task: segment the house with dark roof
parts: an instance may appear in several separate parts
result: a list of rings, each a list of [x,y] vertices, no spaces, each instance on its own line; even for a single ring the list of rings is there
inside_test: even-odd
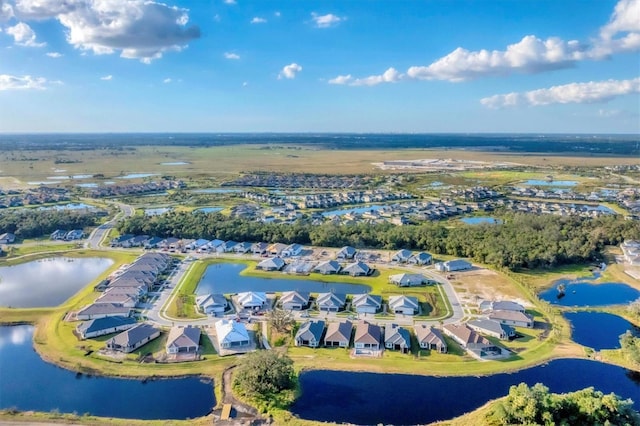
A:
[[[119,306],[130,308],[134,308],[139,298],[131,294],[123,293],[118,293],[106,292],[96,299],[95,303],[107,303]]]
[[[279,302],[284,310],[302,310],[309,306],[309,296],[310,296],[308,292],[288,291],[287,292],[283,292],[279,301]]]
[[[165,347],[167,354],[196,353],[198,351],[201,332],[200,328],[189,325],[185,327],[172,327],[169,333]]]
[[[428,253],[424,252],[420,252],[413,254],[407,261],[407,263],[421,266],[422,265],[427,265],[431,263],[432,261],[432,255]]]
[[[316,300],[316,305],[319,311],[332,312],[337,312],[345,307],[346,299],[346,295],[342,294],[337,294],[330,292],[326,293],[318,293]]]
[[[419,303],[417,298],[412,296],[399,295],[389,296],[389,311],[397,315],[399,314],[406,315],[415,315],[420,311]]]
[[[251,251],[253,244],[248,242],[243,242],[236,244],[233,248],[233,252],[241,254],[245,254]]]
[[[333,322],[328,324],[326,333],[324,339],[324,347],[338,347],[347,348],[349,347],[353,326],[351,322],[347,321],[341,322]]]
[[[139,348],[160,336],[161,332],[160,330],[148,324],[140,323],[133,327],[120,333],[106,342],[107,349],[126,353],[129,353]]]
[[[126,317],[130,316],[132,309],[128,307],[124,307],[110,303],[95,303],[85,307],[77,312],[76,319],[81,320],[89,320],[102,318],[119,316],[122,317]]]
[[[324,331],[325,322],[321,320],[309,320],[302,324],[299,329],[295,336],[295,346],[306,346],[310,347],[315,348],[319,346],[321,342],[322,335]]]
[[[495,320],[483,318],[472,320],[467,322],[467,326],[473,330],[479,333],[485,334],[503,340],[507,340],[515,335],[515,331],[511,326],[504,325],[499,322]]]
[[[396,285],[400,287],[419,286],[427,284],[429,281],[425,276],[421,274],[416,274],[403,273],[399,274],[389,275],[389,282]]]
[[[395,324],[392,324],[385,326],[385,333],[384,337],[385,345],[385,349],[398,350],[404,353],[409,353],[411,346],[411,339],[410,332],[406,329]]]
[[[269,244],[264,242],[260,242],[252,244],[251,251],[254,254],[258,254],[260,255],[266,253],[269,246]]]
[[[11,244],[15,242],[16,238],[15,234],[11,233],[2,233],[4,234],[0,234],[0,244]]]
[[[533,328],[534,324],[534,320],[532,316],[523,312],[519,311],[507,310],[495,310],[489,312],[487,316],[489,319],[497,321],[504,325],[516,327]]]
[[[76,327],[76,334],[82,339],[92,338],[123,331],[134,326],[136,323],[136,319],[129,317],[105,317],[103,318],[84,321]]]
[[[414,329],[419,346],[423,349],[434,350],[441,353],[447,353],[447,344],[440,330],[423,323],[414,325]]]
[[[358,349],[379,350],[382,336],[381,328],[378,326],[365,321],[359,321],[356,326],[356,330],[354,338],[354,347]]]
[[[409,259],[412,255],[412,252],[408,250],[404,249],[397,251],[392,257],[391,260],[392,261],[400,263],[407,263]]]
[[[358,262],[351,263],[347,265],[342,269],[340,273],[342,274],[354,276],[366,276],[370,275],[373,271],[373,269],[363,262],[357,261]]]
[[[357,313],[374,314],[380,310],[382,302],[382,297],[377,295],[365,294],[359,294],[353,296],[352,305],[355,309]]]
[[[212,315],[224,313],[228,306],[228,302],[224,295],[220,294],[204,294],[196,297],[196,305],[199,311],[207,315],[214,314]]]
[[[350,246],[346,246],[344,247],[343,247],[337,252],[336,257],[338,259],[352,259],[355,257],[356,253],[357,252],[355,248]]]
[[[319,263],[313,270],[314,272],[319,273],[325,275],[338,274],[341,269],[341,265],[337,261],[333,260],[323,262]]]
[[[269,258],[262,261],[255,268],[266,271],[278,271],[282,269],[285,265],[285,261],[277,256],[273,258]]]

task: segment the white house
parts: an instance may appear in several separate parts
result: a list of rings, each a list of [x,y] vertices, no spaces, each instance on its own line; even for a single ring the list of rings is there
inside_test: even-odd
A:
[[[397,251],[392,257],[391,260],[395,262],[402,263],[407,263],[411,256],[412,256],[412,252],[408,250],[404,249]]]
[[[289,257],[295,256],[299,256],[302,252],[304,248],[302,245],[298,244],[292,244],[288,246],[281,252],[282,256]]]
[[[206,295],[196,296],[196,305],[199,311],[205,314],[220,314],[224,313],[228,306],[227,299],[221,294],[204,294]]]
[[[329,292],[330,293],[319,293],[316,299],[316,303],[318,310],[322,311],[331,312],[337,312],[345,307],[346,297],[344,294],[337,294]]]
[[[238,302],[243,308],[248,309],[260,309],[264,308],[267,304],[267,298],[266,293],[262,292],[242,292],[238,294]]]
[[[288,310],[302,310],[306,308],[309,304],[309,293],[294,291],[289,291],[287,292],[283,292],[280,299],[280,303],[283,309]]]
[[[418,313],[419,309],[419,305],[418,300],[416,297],[400,295],[394,296],[389,296],[389,311],[395,314],[414,315]]]
[[[534,320],[532,316],[520,311],[502,310],[497,310],[489,312],[488,317],[489,319],[497,321],[504,325],[529,328],[533,328],[534,324]]]
[[[454,260],[437,263],[435,266],[436,270],[446,272],[451,272],[472,269],[472,264],[466,260],[460,259],[456,259]]]
[[[270,258],[261,261],[256,267],[256,269],[260,269],[266,271],[278,271],[282,269],[285,265],[284,260],[278,257]]]
[[[402,273],[400,274],[396,274],[389,276],[389,282],[396,285],[400,287],[414,286],[418,286],[425,285],[429,281],[424,275],[420,274],[414,274]]]
[[[420,253],[413,254],[407,261],[407,263],[411,264],[420,265],[427,265],[431,263],[432,261],[432,255],[428,253],[424,252],[418,252]]]
[[[223,319],[215,323],[216,334],[218,342],[220,348],[225,349],[230,349],[250,345],[250,337],[245,327],[244,323]]]
[[[381,307],[381,296],[375,295],[365,294],[353,295],[352,305],[356,310],[357,313],[364,313],[375,314]]]
[[[353,247],[349,246],[345,246],[338,251],[336,255],[336,258],[341,259],[353,259],[356,254],[356,249]]]

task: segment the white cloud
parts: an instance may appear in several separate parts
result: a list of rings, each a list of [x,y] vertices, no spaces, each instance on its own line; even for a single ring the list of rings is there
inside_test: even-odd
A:
[[[229,5],[233,5],[237,4],[236,0],[224,0],[224,3]]]
[[[640,49],[640,0],[620,0],[616,5],[608,23],[600,29],[600,39],[595,42],[594,53],[600,57],[605,57],[615,53],[629,51],[635,51]]]
[[[275,13],[274,11],[274,16],[279,17],[281,17],[281,13],[280,11],[276,11]]]
[[[99,80],[108,81],[109,81],[113,79],[113,76],[111,75],[107,75],[99,78],[101,79]]]
[[[63,56],[61,53],[57,52],[48,52],[47,51],[46,56],[53,58],[59,58]]]
[[[246,87],[250,84],[246,81],[242,83],[242,87]]]
[[[189,41],[200,37],[200,29],[196,26],[187,26],[189,18],[187,9],[181,8],[150,0],[15,0],[14,13],[22,19],[57,19],[66,29],[67,41],[76,48],[85,51],[91,51],[95,54],[111,54],[120,51],[120,57],[138,59],[146,63],[161,57],[166,51],[181,51]]]
[[[27,90],[31,89],[38,90],[42,90],[46,89],[46,86],[51,83],[44,78],[40,77],[33,77],[28,75],[24,76],[16,76],[4,74],[0,74],[0,91],[13,90]]]
[[[255,24],[266,23],[267,21],[266,19],[259,17],[253,17],[250,22],[251,24]]]
[[[239,60],[240,58],[240,56],[238,54],[230,52],[226,52],[225,51],[224,56],[226,59],[235,60]]]
[[[490,108],[500,108],[522,106],[542,106],[546,105],[576,103],[580,104],[589,103],[602,103],[624,95],[640,93],[640,77],[627,80],[609,80],[594,82],[574,83],[519,93],[515,92],[502,95],[496,95],[481,99],[483,105]]]
[[[0,22],[5,22],[14,17],[13,7],[7,2],[4,0],[0,0]]]
[[[340,75],[328,81],[329,84],[340,85],[345,85],[350,83],[353,79],[352,74],[347,74],[349,75]]]
[[[278,75],[278,79],[286,78],[287,79],[294,79],[299,72],[302,71],[302,66],[301,66],[296,63],[291,63],[291,64],[284,66],[282,70]]]
[[[28,24],[20,22],[14,26],[6,28],[6,33],[10,35],[14,38],[15,44],[22,46],[33,47],[42,47],[46,45],[46,43],[36,43],[36,35],[32,28]]]
[[[172,82],[173,80],[170,78],[165,78],[163,81],[164,84],[168,84]]]
[[[320,15],[315,12],[311,14],[312,20],[317,28],[328,28],[336,25],[347,18],[342,17],[332,14]]]
[[[328,84],[358,86],[374,86],[383,83],[395,83],[405,78],[405,75],[399,72],[394,68],[388,68],[383,74],[377,75],[373,75],[368,77],[355,79],[350,75],[342,75],[328,81],[330,83]]]

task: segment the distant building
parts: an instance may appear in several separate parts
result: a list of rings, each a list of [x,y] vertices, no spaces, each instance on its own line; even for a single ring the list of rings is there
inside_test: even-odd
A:
[[[465,260],[461,259],[457,259],[449,261],[437,263],[435,266],[436,270],[446,272],[451,272],[472,269],[472,264]]]

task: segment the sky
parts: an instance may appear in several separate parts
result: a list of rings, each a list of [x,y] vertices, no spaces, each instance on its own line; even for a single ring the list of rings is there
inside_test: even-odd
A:
[[[0,133],[81,132],[336,132],[443,133],[640,133],[640,0],[252,0],[0,0]]]

